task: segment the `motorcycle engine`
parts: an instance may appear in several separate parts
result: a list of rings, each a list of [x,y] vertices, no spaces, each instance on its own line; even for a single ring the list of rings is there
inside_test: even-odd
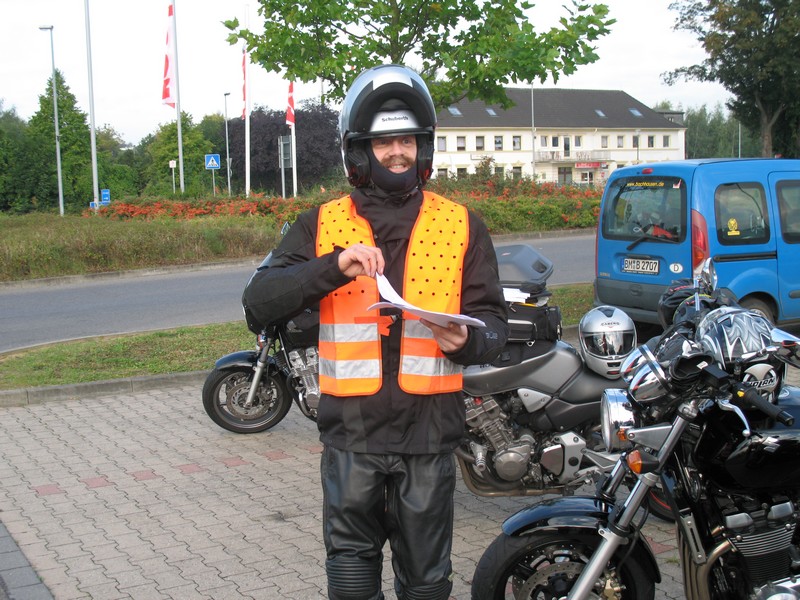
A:
[[[518,431],[516,435],[508,416],[493,395],[480,398],[466,397],[466,423],[473,432],[487,442],[494,451],[493,458],[493,466],[499,477],[507,481],[517,481],[527,474],[535,441],[533,435],[525,430]],[[476,462],[479,468],[482,463],[481,453],[479,450]]]
[[[726,532],[728,538],[742,558],[751,580],[757,585],[780,579],[790,573],[796,573],[800,562],[797,549],[792,543],[797,523],[797,514],[794,505],[790,500],[771,505],[745,501],[736,503],[723,512]]]

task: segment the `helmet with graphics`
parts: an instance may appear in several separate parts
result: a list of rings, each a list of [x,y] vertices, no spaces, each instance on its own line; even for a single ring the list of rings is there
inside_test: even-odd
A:
[[[370,163],[366,148],[366,141],[372,138],[396,135],[411,134],[417,137],[417,159],[416,166],[419,185],[424,185],[431,176],[434,145],[434,132],[437,122],[436,111],[426,84],[418,74],[409,68],[401,65],[390,64],[370,68],[359,75],[348,90],[340,115],[341,146],[345,173],[351,185],[358,188],[370,182]]]

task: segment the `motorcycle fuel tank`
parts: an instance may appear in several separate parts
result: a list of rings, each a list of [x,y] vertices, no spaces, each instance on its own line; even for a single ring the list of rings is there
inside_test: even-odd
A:
[[[508,344],[499,358],[493,364],[469,366],[463,371],[463,389],[468,395],[477,396],[503,392],[520,388],[531,388],[547,394],[553,394],[559,390],[582,369],[582,361],[576,350],[570,345],[561,341],[551,342],[540,340],[532,344]]]
[[[738,485],[745,489],[758,490],[800,488],[800,430],[792,429],[775,429],[756,432],[750,437],[744,440],[728,457],[723,467]]]

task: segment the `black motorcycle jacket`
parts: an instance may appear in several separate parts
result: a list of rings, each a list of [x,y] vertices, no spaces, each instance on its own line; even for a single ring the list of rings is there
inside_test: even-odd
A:
[[[421,454],[448,452],[457,446],[464,433],[464,405],[461,392],[432,395],[414,395],[401,390],[398,383],[400,348],[400,320],[390,327],[390,334],[382,338],[383,387],[374,395],[347,398],[322,395],[317,420],[321,441],[336,448],[355,452]],[[245,291],[243,302],[261,323],[279,323],[318,303],[321,298],[350,281],[338,268],[338,256],[342,248],[317,258],[315,250],[319,209],[313,209],[300,215],[275,251],[268,266],[256,273]],[[467,343],[460,351],[446,355],[455,363],[465,365],[488,363],[495,359],[507,340],[507,310],[498,278],[496,255],[487,229],[480,219],[470,213],[468,248],[464,260],[461,313],[484,320],[485,328],[470,327]],[[351,195],[358,213],[369,221],[377,244],[386,261],[385,275],[401,294],[408,241],[422,202],[422,194],[417,189],[409,196],[393,198],[374,190],[359,187]]]

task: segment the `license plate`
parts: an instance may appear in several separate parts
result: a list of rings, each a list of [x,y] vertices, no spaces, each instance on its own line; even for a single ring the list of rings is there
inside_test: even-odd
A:
[[[629,258],[623,258],[622,272],[631,273],[657,275],[659,274],[659,260]]]

